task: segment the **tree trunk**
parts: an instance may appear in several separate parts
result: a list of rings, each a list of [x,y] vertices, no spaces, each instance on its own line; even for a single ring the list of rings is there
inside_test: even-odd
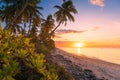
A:
[[[8,27],[10,26],[10,24],[14,23],[15,20],[22,14],[25,9],[27,5],[29,0],[26,0],[25,4],[22,9],[18,14],[19,15],[17,15],[13,18],[14,19],[10,21],[12,22],[10,22],[5,26]]]
[[[30,14],[30,22],[28,28],[28,35],[29,35],[31,27],[32,19],[32,14]]]
[[[59,22],[59,24],[51,31],[50,35],[52,35],[61,24],[61,22]]]
[[[24,22],[24,31],[26,28],[26,22]]]

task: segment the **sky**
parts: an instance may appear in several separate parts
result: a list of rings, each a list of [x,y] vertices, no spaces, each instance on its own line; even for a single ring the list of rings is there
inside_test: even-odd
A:
[[[75,22],[69,22],[68,20],[67,26],[63,25],[62,24],[56,32],[56,37],[53,39],[56,41],[76,41],[83,42],[89,44],[103,44],[116,45],[120,45],[120,4],[119,6],[120,0],[73,0],[73,2],[78,12],[78,14],[73,15],[75,19]],[[62,0],[42,0],[40,5],[44,7],[43,13],[44,15],[45,16],[51,13],[53,14],[53,13],[57,10],[52,7],[55,5],[60,5],[62,2]]]
[[[73,15],[75,19],[75,22],[70,22],[68,21],[66,26],[64,25],[62,25],[57,29],[54,40],[57,42],[66,42],[75,41],[87,44],[88,45],[102,45],[100,44],[106,45],[119,46],[120,48],[120,4],[119,6],[120,0],[72,0],[74,5],[76,8],[78,12],[77,14]],[[55,8],[52,7],[55,5],[61,5],[63,2],[63,0],[41,0],[41,3],[38,5],[44,8],[41,12],[42,13],[44,18],[48,17],[46,16],[50,14],[54,15],[53,14],[57,11]],[[57,23],[56,24],[57,26]]]

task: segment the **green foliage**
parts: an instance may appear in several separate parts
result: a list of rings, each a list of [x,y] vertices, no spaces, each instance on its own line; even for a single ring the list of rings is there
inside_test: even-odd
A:
[[[54,49],[55,47],[54,41],[51,39],[48,41],[44,42],[44,45],[50,50]]]
[[[51,37],[55,36],[53,34],[51,35],[50,33],[54,27],[55,26],[53,17],[51,16],[53,15],[49,15],[48,14],[47,19],[44,19],[41,25],[41,29],[40,34],[39,36],[42,41],[49,41],[47,40],[51,39]]]
[[[54,47],[55,49],[54,41],[50,38],[54,36],[52,35],[50,35],[50,33],[54,27],[55,26],[53,17],[51,16],[53,15],[47,15],[49,16],[45,19],[43,21],[41,25],[41,30],[39,36],[38,34],[38,39],[37,43],[38,41],[37,45],[36,42],[35,42],[37,50],[37,51],[45,53],[50,53],[50,52]]]
[[[39,73],[44,73],[45,68],[44,64],[45,60],[44,59],[44,55],[42,54],[36,54],[33,56],[28,57],[26,61],[27,63],[26,64],[29,68],[34,69]]]
[[[38,48],[37,48],[39,52],[43,53],[47,53],[45,54],[50,53],[50,50],[43,44],[37,45]]]
[[[13,34],[13,36],[7,31],[0,30],[0,80],[58,80],[58,77],[56,73],[52,73],[47,69],[45,63],[46,65],[46,60],[44,59],[44,55],[42,54],[37,54],[35,51],[34,45],[31,42],[30,44],[30,40],[29,38],[25,38],[24,36],[15,37]]]
[[[58,80],[58,78],[61,80],[71,80],[71,79],[68,74],[64,69],[59,67],[59,68],[50,65],[50,63],[46,65],[45,57],[46,58],[48,58],[41,53],[43,53],[46,55],[45,53],[50,53],[53,48],[55,48],[54,42],[52,39],[53,36],[54,38],[54,33],[55,31],[60,25],[65,23],[66,25],[67,20],[74,21],[74,16],[73,18],[72,13],[77,13],[77,11],[74,6],[71,0],[66,0],[61,6],[55,5],[57,6],[53,6],[59,11],[55,12],[54,17],[56,17],[56,22],[58,22],[58,24],[55,28],[55,24],[54,18],[50,15],[45,19],[43,19],[41,18],[42,14],[41,15],[40,10],[43,8],[39,6],[38,5],[41,0],[2,0],[1,3],[2,4],[0,7],[0,20],[6,23],[5,30],[10,30],[10,32],[2,30],[1,25],[0,26],[0,80]],[[14,35],[18,34],[16,33],[22,34],[24,34],[23,35],[15,37]],[[37,36],[38,30],[39,27],[41,31],[39,33]],[[28,38],[25,37],[27,36]],[[58,77],[57,75],[58,73]]]
[[[46,66],[48,70],[52,73],[58,74],[58,76],[59,80],[74,80],[72,76],[67,72],[63,66],[60,66],[56,64],[52,63],[48,62],[50,63],[47,63],[47,66]]]
[[[0,74],[0,80],[14,80],[13,76],[14,76],[19,72],[20,66],[19,68],[19,64],[16,60],[12,59],[14,58],[12,54],[11,53],[12,50],[15,50],[12,48],[16,47],[10,43],[12,43],[11,39],[14,37],[10,37],[9,33],[10,34],[9,32],[0,30],[0,72],[1,76]]]
[[[73,80],[73,77],[66,71],[64,67],[59,67],[58,70],[58,74],[59,80]]]
[[[56,48],[55,47],[54,42],[53,40],[48,40],[50,41],[45,41],[42,43],[40,43],[36,44],[36,49],[37,49],[39,53],[50,53],[52,49]]]
[[[12,33],[16,34],[16,33],[20,32],[19,33],[23,31],[23,30],[24,28],[24,30],[24,32],[26,27],[29,28],[28,32],[34,27],[38,26],[40,24],[41,20],[41,18],[42,14],[41,14],[40,10],[42,10],[42,7],[38,6],[38,5],[40,2],[40,0],[19,0],[21,1],[17,0],[0,0],[0,16],[1,20],[5,22],[6,24],[5,29],[9,29],[11,32]],[[24,25],[24,27],[22,26],[20,25]],[[27,25],[28,24],[30,25]]]

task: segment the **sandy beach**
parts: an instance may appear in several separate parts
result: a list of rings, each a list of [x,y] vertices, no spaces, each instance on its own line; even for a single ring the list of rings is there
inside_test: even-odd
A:
[[[74,80],[86,80],[86,79],[82,78],[82,75],[83,71],[85,75],[86,74],[91,73],[88,75],[91,76],[91,77],[95,75],[96,78],[100,78],[98,79],[97,80],[120,80],[120,65],[112,63],[111,63],[97,59],[93,58],[89,58],[85,56],[81,55],[80,56],[72,54],[71,54],[60,49],[56,48],[52,53],[54,60],[57,64],[64,66],[67,71],[76,79]],[[90,80],[95,80],[97,79],[91,79]],[[90,79],[89,78],[87,79],[87,80],[88,80]],[[87,73],[86,72],[87,70]]]

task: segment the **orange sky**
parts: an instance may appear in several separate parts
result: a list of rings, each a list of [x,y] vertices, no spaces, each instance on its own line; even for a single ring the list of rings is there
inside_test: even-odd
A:
[[[61,26],[56,32],[56,37],[53,39],[56,41],[77,41],[83,43],[84,43],[88,46],[105,47],[120,47],[120,8],[119,10],[120,6],[118,3],[120,2],[120,0],[104,0],[104,3],[103,0],[95,0],[99,2],[94,2],[95,1],[93,0],[89,0],[93,2],[90,2],[86,0],[75,0],[75,2],[74,3],[78,11],[78,14],[76,15],[74,15],[76,21],[73,23],[68,22],[67,26],[61,25]]]
[[[91,48],[89,47],[96,48],[120,48],[120,42],[119,44],[115,43],[103,42],[86,42],[82,43],[83,44],[83,48],[88,48],[86,47]],[[77,41],[57,41],[55,43],[57,48],[58,47],[78,47],[74,45],[77,43],[80,43],[81,45],[81,42]]]

